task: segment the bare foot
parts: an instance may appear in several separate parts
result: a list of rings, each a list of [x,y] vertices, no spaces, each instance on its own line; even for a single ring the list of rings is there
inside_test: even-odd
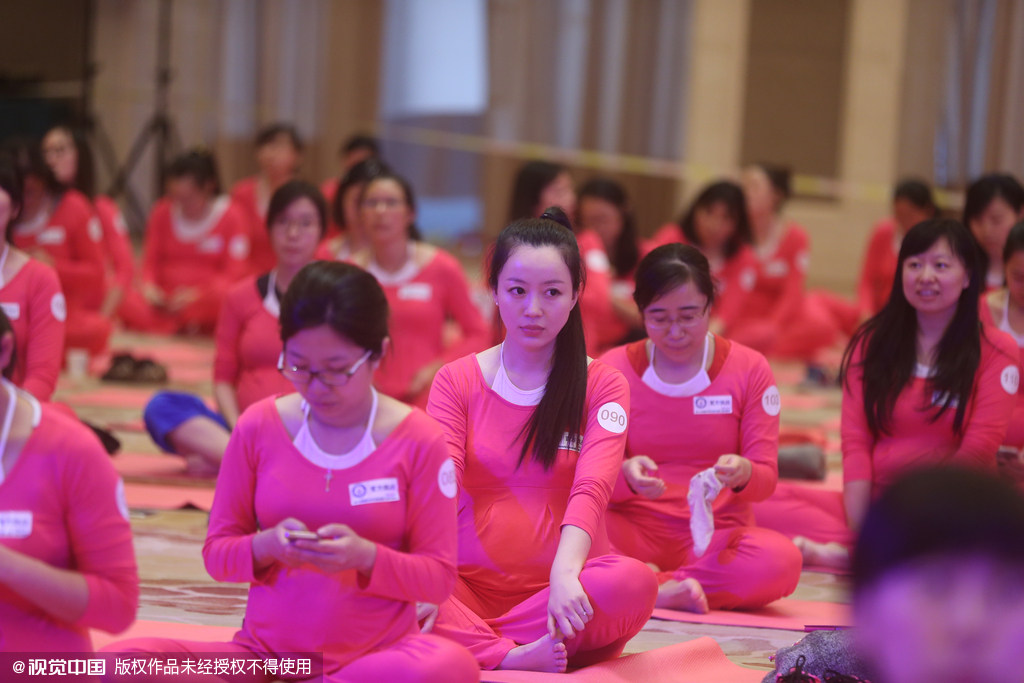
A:
[[[681,581],[670,580],[660,586],[655,607],[679,610],[701,614],[706,614],[709,610],[707,598],[701,585],[696,579],[688,578]]]
[[[805,567],[812,566],[826,567],[838,569],[846,569],[849,565],[849,552],[847,548],[836,542],[821,544],[801,536],[793,537],[793,542],[801,552],[803,557],[803,563]]]
[[[511,649],[496,669],[531,671],[554,673],[565,673],[567,666],[567,653],[564,643],[559,639],[553,639],[548,634],[536,641]]]

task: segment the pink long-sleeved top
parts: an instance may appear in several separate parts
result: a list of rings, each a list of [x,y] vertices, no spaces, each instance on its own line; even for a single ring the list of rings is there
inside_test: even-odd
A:
[[[1006,435],[1003,441],[1005,445],[1012,446],[1019,449],[1024,447],[1024,392],[1018,388],[1016,405]],[[982,295],[979,304],[979,313],[983,324],[1006,331],[1007,327],[1001,327],[993,317],[992,309],[988,301],[988,295]],[[1024,365],[1024,338],[1018,336],[1015,340],[1018,347],[1019,361]],[[1000,315],[1000,323],[1002,323],[1002,315]],[[1010,335],[1012,340],[1016,335]]]
[[[67,307],[58,276],[52,267],[30,258],[0,290],[0,305],[11,321],[17,352],[12,381],[43,402],[49,402],[55,389],[63,358]]]
[[[740,325],[752,321],[770,321],[781,334],[788,323],[800,314],[804,300],[804,288],[809,259],[809,239],[804,229],[795,223],[788,223],[773,254],[764,258],[755,258],[754,284],[745,298],[743,307],[735,314],[733,322]]]
[[[59,622],[0,583],[0,651],[92,652],[89,628],[98,628],[115,634],[127,628],[134,620],[138,604],[139,584],[123,485],[102,446],[88,429],[49,404],[38,406],[37,422],[14,466],[0,486],[0,544],[55,567],[77,571],[84,575],[88,588],[87,612],[74,624]]]
[[[626,440],[630,402],[628,387],[620,372],[597,360],[589,365],[582,445],[567,435],[550,471],[530,458],[518,465],[523,440],[519,432],[535,408],[510,403],[488,387],[475,354],[445,365],[434,379],[427,412],[440,422],[446,434],[449,452],[454,460],[459,490],[459,576],[474,596],[457,595],[483,618],[494,618],[547,586],[562,527],[571,524],[584,530],[592,538],[591,558],[610,552],[603,515],[619,472]]]
[[[715,352],[709,371],[711,386],[694,396],[673,397],[660,394],[643,382],[642,377],[649,364],[645,340],[615,348],[601,359],[624,374],[629,384],[632,406],[626,456],[646,455],[658,463],[658,474],[667,484],[666,492],[655,501],[631,492],[620,473],[610,508],[619,512],[642,518],[644,525],[660,527],[671,535],[689,534],[690,509],[686,500],[691,478],[699,472],[713,466],[721,455],[737,454],[749,459],[752,465],[751,480],[739,492],[727,488],[713,504],[716,527],[754,526],[751,504],[767,499],[774,491],[778,479],[779,393],[771,370],[764,356],[739,344],[715,335]]]
[[[238,420],[222,462],[203,555],[207,571],[215,580],[251,583],[243,627],[233,641],[260,654],[313,651],[324,652],[326,664],[344,666],[368,653],[391,645],[417,631],[415,602],[441,603],[448,598],[456,578],[455,475],[440,427],[420,410],[413,410],[366,459],[349,468],[329,471],[307,460],[294,446],[271,396],[252,405]],[[368,580],[354,570],[327,575],[313,566],[289,567],[276,563],[258,571],[254,566],[251,540],[258,531],[271,528],[291,516],[313,530],[330,523],[342,523],[377,545],[376,563]]]
[[[416,396],[410,395],[409,388],[416,373],[431,362],[447,362],[484,349],[489,341],[490,331],[471,298],[468,284],[460,264],[453,256],[438,248],[433,258],[411,277],[400,282],[380,282],[390,306],[389,330],[393,345],[375,374],[375,385],[381,392],[404,401],[424,406],[429,388]],[[461,328],[462,340],[445,349],[443,327],[448,318],[453,318]]]
[[[230,290],[221,309],[215,333],[216,349],[214,364],[214,381],[228,383],[235,387],[238,406],[240,413],[257,401],[271,395],[293,391],[293,387],[280,373],[277,366],[283,347],[280,336],[278,319],[267,310],[257,285],[257,279],[267,280],[265,274],[261,279],[254,276],[242,280]]]
[[[863,402],[863,372],[859,364],[863,356],[863,343],[856,349],[843,393],[841,427],[844,482],[870,480],[872,496],[877,496],[905,471],[916,467],[953,462],[992,469],[996,469],[996,453],[1004,438],[1015,406],[1019,373],[1018,349],[1012,339],[1002,331],[983,325],[981,344],[981,357],[961,434],[953,430],[955,410],[952,405],[937,421],[931,422],[937,411],[936,400],[941,400],[929,386],[927,379],[915,376],[897,398],[889,424],[888,433],[882,432],[876,439],[868,427]]]

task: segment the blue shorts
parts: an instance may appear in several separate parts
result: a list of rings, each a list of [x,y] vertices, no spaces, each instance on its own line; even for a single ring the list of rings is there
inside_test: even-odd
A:
[[[197,396],[183,392],[163,391],[153,396],[143,411],[143,419],[147,430],[155,443],[166,453],[177,453],[167,439],[168,434],[190,419],[197,417],[207,417],[230,431],[230,427],[222,416],[212,410]]]

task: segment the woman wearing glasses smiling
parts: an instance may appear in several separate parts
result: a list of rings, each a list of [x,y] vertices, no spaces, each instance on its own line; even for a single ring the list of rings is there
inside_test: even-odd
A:
[[[472,301],[465,275],[458,261],[446,252],[421,241],[415,225],[416,207],[412,189],[406,180],[390,172],[383,172],[367,181],[360,200],[360,223],[370,242],[370,250],[355,255],[351,260],[374,275],[385,291],[391,310],[391,352],[384,357],[375,376],[375,385],[382,393],[424,408],[432,380],[443,364],[486,348],[490,331]],[[458,324],[461,335],[456,343],[446,344],[445,323],[452,319]]]
[[[233,652],[271,657],[290,652],[323,652],[325,681],[411,680],[450,683],[478,682],[480,673],[472,656],[457,644],[438,636],[418,633],[416,602],[442,603],[452,591],[456,577],[456,475],[440,426],[421,411],[379,394],[372,386],[373,373],[388,348],[388,302],[374,277],[349,263],[317,261],[299,270],[281,301],[282,374],[294,385],[295,393],[262,399],[242,414],[225,452],[203,552],[206,569],[217,580],[251,584],[243,626],[229,644],[137,639],[113,646],[115,650],[140,652]]]
[[[214,394],[219,412],[211,411],[199,397],[182,392],[159,392],[146,406],[143,419],[152,438],[164,451],[186,457],[191,474],[215,475],[228,443],[231,429],[245,409],[259,400],[291,389],[291,384],[280,375],[279,368],[282,347],[278,337],[280,298],[298,271],[311,261],[326,228],[326,207],[322,195],[314,185],[301,181],[289,181],[275,192],[268,207],[267,228],[278,266],[269,272],[247,278],[230,290],[221,309],[215,333]]]
[[[801,555],[795,546],[778,532],[755,528],[751,504],[768,498],[776,486],[780,401],[771,370],[763,355],[709,332],[710,311],[716,295],[707,259],[694,247],[676,243],[655,248],[637,266],[635,298],[650,338],[609,351],[601,360],[624,373],[630,387],[631,406],[626,458],[608,513],[609,538],[618,551],[659,567],[658,607],[703,613],[711,609],[757,608],[794,592],[800,575]],[[712,500],[713,529],[699,517],[693,534],[688,493],[695,476],[706,482],[712,493],[693,502],[700,507],[706,496]]]

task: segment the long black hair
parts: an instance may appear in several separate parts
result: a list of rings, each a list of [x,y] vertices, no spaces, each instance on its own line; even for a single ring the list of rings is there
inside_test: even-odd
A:
[[[319,228],[321,240],[326,233],[327,219],[326,202],[318,187],[308,182],[300,180],[292,180],[279,187],[272,196],[268,206],[266,222],[267,231],[271,231],[279,215],[285,211],[292,203],[301,198],[307,198],[314,204],[319,220]]]
[[[621,217],[622,228],[617,238],[609,259],[618,276],[626,276],[634,270],[640,258],[640,254],[634,218],[626,191],[621,184],[609,178],[596,178],[587,182],[579,191],[577,201],[577,215],[582,207],[583,200],[588,197],[603,200],[613,205]]]
[[[281,301],[280,322],[281,341],[285,343],[298,332],[326,324],[338,335],[371,352],[374,361],[382,355],[384,339],[388,337],[388,324],[389,308],[386,295],[374,276],[352,264],[336,261],[315,261],[303,267],[294,277]]]
[[[695,216],[698,209],[707,209],[718,203],[724,204],[736,225],[735,231],[726,244],[724,257],[728,259],[734,256],[743,245],[752,243],[752,234],[743,189],[737,184],[730,181],[718,181],[706,186],[692,203],[686,213],[680,217],[678,223],[685,238],[689,243],[698,247],[702,247],[695,225]]]
[[[566,432],[572,437],[582,433],[588,374],[586,343],[578,299],[565,324],[556,337],[553,361],[543,397],[522,429],[523,444],[519,459],[520,466],[532,450],[534,460],[549,469],[554,465],[559,447]],[[521,246],[545,247],[550,246],[558,250],[571,275],[574,295],[581,295],[585,284],[585,269],[569,219],[560,208],[551,207],[539,218],[527,218],[514,221],[499,234],[490,259],[488,283],[492,291],[497,292],[499,275],[512,253]]]
[[[708,260],[697,248],[690,245],[674,242],[659,247],[651,251],[641,260],[636,272],[636,284],[633,297],[641,313],[655,300],[685,284],[692,282],[699,292],[705,296],[707,300],[705,311],[713,306],[716,296],[716,289]]]
[[[566,171],[565,167],[559,164],[543,161],[530,161],[522,166],[516,176],[514,183],[510,206],[509,221],[515,221],[521,219],[534,218],[543,190],[549,185],[560,175]]]
[[[11,380],[17,364],[18,354],[16,339],[11,321],[4,310],[0,306],[0,337],[6,334],[10,334],[14,343],[12,354],[6,367],[0,369],[0,373],[6,379]]]
[[[9,154],[0,151],[0,188],[10,197],[12,208],[11,216],[6,226],[0,226],[0,230],[4,230],[4,239],[8,242],[12,242],[13,229],[21,212],[23,200],[23,187],[21,175],[16,164]]]
[[[1024,188],[1014,176],[1007,174],[989,174],[981,177],[969,185],[966,193],[963,214],[963,223],[968,229],[977,247],[981,261],[982,272],[987,275],[991,265],[989,255],[974,235],[971,223],[980,217],[995,199],[1002,198],[1018,215],[1024,207]]]
[[[77,161],[74,182],[70,185],[85,195],[91,200],[96,195],[95,164],[91,148],[83,131],[79,128],[73,128],[68,125],[63,124],[52,127],[47,133],[58,131],[65,133],[69,138],[76,151]]]
[[[414,192],[410,183],[402,176],[386,168],[381,168],[379,172],[366,180],[361,193],[361,201],[373,183],[378,181],[387,180],[393,181],[399,185],[403,193],[406,204],[412,212],[416,212],[416,201]],[[407,232],[409,238],[415,241],[422,241],[422,235],[414,220],[408,227]],[[339,187],[339,195],[342,189]]]
[[[863,370],[863,402],[868,426],[876,438],[882,433],[889,433],[890,421],[898,396],[912,379],[917,362],[917,313],[907,300],[903,287],[903,268],[907,259],[925,252],[942,239],[947,240],[953,253],[960,259],[969,275],[969,286],[962,291],[953,317],[939,341],[933,373],[928,380],[930,388],[945,399],[930,421],[937,421],[946,410],[955,406],[954,431],[962,432],[968,402],[981,360],[981,329],[978,310],[984,272],[981,268],[978,250],[968,230],[956,220],[930,219],[915,225],[903,239],[898,258],[898,264],[889,300],[880,312],[866,322],[857,330],[845,351],[841,366],[842,381],[847,388],[855,350],[863,344],[862,360],[857,364]]]
[[[341,177],[332,202],[332,217],[336,225],[344,231],[347,227],[344,211],[344,196],[350,188],[360,185],[364,185],[370,180],[380,175],[391,172],[389,167],[380,159],[376,157],[371,157],[355,164]]]
[[[1002,256],[1004,266],[1009,262],[1013,255],[1024,250],[1024,220],[1014,225],[1009,232],[1003,251]]]

